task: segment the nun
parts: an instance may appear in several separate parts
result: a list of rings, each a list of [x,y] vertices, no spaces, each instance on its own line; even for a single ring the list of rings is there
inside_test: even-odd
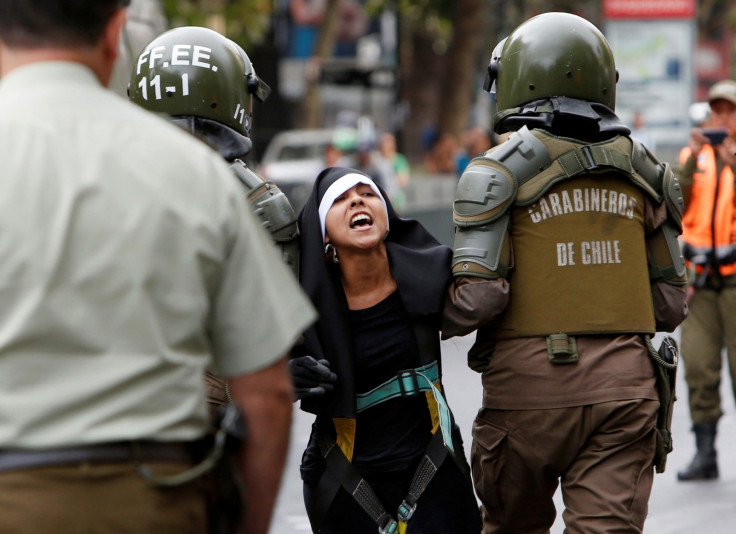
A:
[[[450,280],[451,250],[441,244],[415,220],[399,218],[382,190],[366,174],[351,168],[331,167],[321,172],[299,217],[300,237],[300,282],[320,314],[318,322],[304,333],[304,341],[289,363],[302,409],[316,415],[301,467],[305,504],[314,533],[373,534],[377,532],[404,534],[479,534],[482,526],[461,438],[442,388],[439,335],[444,299]]]

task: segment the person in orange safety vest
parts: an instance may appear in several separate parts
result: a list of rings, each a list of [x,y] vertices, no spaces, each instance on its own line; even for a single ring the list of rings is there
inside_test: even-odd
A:
[[[732,388],[736,382],[736,268],[736,210],[734,206],[734,170],[736,166],[736,81],[725,80],[712,85],[708,95],[711,112],[706,127],[692,129],[689,145],[681,151],[679,175],[686,207],[683,219],[683,253],[690,267],[689,315],[682,325],[682,353],[689,392],[689,404],[696,441],[697,452],[690,464],[678,474],[678,480],[685,481],[718,478],[718,470],[715,443],[717,422],[722,414],[719,390],[722,360],[721,353],[724,344],[727,349]]]

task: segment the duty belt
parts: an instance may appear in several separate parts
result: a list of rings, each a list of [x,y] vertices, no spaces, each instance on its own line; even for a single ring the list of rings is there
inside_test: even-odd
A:
[[[194,456],[192,442],[170,442],[134,441],[132,442],[117,442],[73,447],[38,450],[0,450],[0,472],[81,463],[105,463],[153,461],[168,461],[186,463],[192,463]]]

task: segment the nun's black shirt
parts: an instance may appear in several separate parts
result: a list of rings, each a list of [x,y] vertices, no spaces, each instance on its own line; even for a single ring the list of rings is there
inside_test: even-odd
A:
[[[349,311],[350,335],[355,363],[355,389],[357,393],[365,393],[393,377],[401,370],[412,369],[420,365],[418,346],[409,318],[397,291],[376,305],[365,309]],[[426,397],[423,392],[416,396],[389,400],[357,414],[355,444],[353,462],[360,472],[393,471],[404,469],[422,454],[430,437],[431,423]]]

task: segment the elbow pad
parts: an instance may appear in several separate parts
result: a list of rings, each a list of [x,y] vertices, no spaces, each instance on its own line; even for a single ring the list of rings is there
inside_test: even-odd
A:
[[[453,206],[453,219],[455,226],[454,253],[452,263],[453,276],[474,276],[491,279],[507,276],[511,257],[508,230],[510,218],[509,209],[514,199],[516,191],[516,184],[510,172],[495,161],[481,157],[474,160],[463,173],[459,181]]]
[[[296,215],[286,195],[272,182],[263,180],[252,171],[240,160],[235,160],[230,167],[246,189],[249,204],[254,213],[259,217],[263,226],[280,249],[282,257],[287,264],[298,277],[299,265],[299,234]]]

